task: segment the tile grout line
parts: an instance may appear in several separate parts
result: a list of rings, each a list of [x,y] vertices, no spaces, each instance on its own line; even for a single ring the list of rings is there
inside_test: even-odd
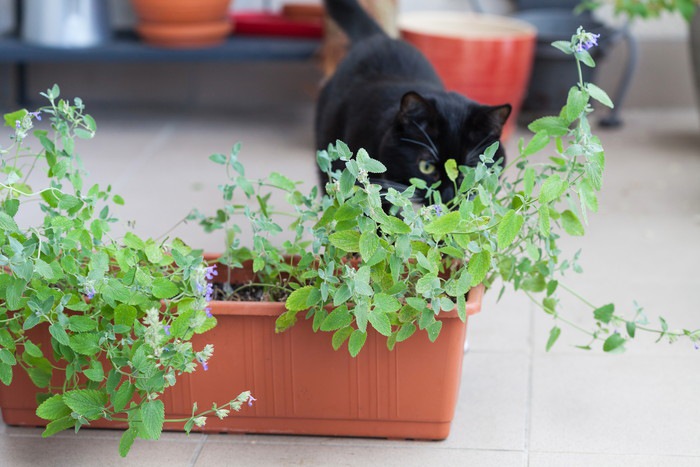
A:
[[[208,434],[203,434],[202,438],[198,444],[197,445],[191,457],[189,465],[190,467],[194,467],[196,464],[201,453],[208,438]]]
[[[528,370],[525,414],[524,433],[524,467],[529,467],[530,455],[530,440],[532,425],[532,401],[534,373],[534,349],[535,319],[534,315],[535,311],[535,304],[530,301],[529,312],[529,326],[528,349],[529,356],[528,361]]]

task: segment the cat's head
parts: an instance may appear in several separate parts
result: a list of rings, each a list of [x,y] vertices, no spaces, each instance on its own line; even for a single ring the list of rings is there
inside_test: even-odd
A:
[[[456,93],[427,93],[407,92],[402,98],[392,126],[384,136],[377,157],[388,167],[383,176],[390,186],[410,185],[410,178],[424,179],[429,186],[441,180],[439,189],[444,202],[454,198],[454,186],[445,173],[445,161],[455,159],[458,165],[476,166],[487,147],[500,140],[504,125],[511,112],[511,105],[486,106],[475,103]],[[504,163],[505,153],[500,145],[494,158],[497,163]]]

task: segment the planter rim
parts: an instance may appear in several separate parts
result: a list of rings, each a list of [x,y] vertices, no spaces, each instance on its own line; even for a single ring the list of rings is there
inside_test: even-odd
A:
[[[284,313],[286,309],[283,302],[232,301],[212,300],[209,304],[212,309],[211,313],[215,316],[235,316],[239,315],[246,316],[268,316],[277,317]],[[467,296],[466,311],[466,316],[471,316],[480,312],[485,288],[484,283],[476,285],[470,289]],[[442,312],[436,317],[439,319],[460,319],[456,309],[448,312]],[[205,252],[203,256],[205,260],[210,262],[218,260],[221,256],[220,254]]]
[[[420,34],[447,39],[485,40],[489,41],[498,40],[531,39],[537,35],[537,29],[528,22],[512,18],[493,15],[467,12],[441,11],[422,11],[401,14],[398,21],[401,32],[406,33]]]

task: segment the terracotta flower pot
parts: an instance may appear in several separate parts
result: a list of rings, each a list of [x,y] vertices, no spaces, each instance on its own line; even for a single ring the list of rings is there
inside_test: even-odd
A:
[[[423,52],[436,69],[446,87],[482,104],[495,105],[510,103],[514,108],[505,129],[504,138],[512,132],[527,88],[532,67],[536,40],[536,29],[527,23],[509,18],[469,13],[445,12],[417,12],[404,15],[399,19],[399,27],[403,38]]]
[[[233,29],[233,25],[228,14],[231,0],[131,0],[138,18],[137,31],[143,40],[153,45],[168,47],[203,47],[216,45],[224,41]]]
[[[285,333],[275,334],[275,320],[285,310],[282,303],[242,302],[211,302],[211,311],[219,323],[214,329],[193,339],[195,349],[212,342],[216,352],[208,363],[208,370],[178,377],[177,384],[163,395],[167,418],[185,418],[190,416],[193,401],[200,407],[211,407],[213,402],[224,403],[242,391],[250,390],[258,402],[223,420],[210,418],[203,430],[207,432],[267,433],[426,439],[443,439],[448,436],[457,401],[461,372],[466,326],[457,316],[457,312],[441,313],[442,331],[436,342],[431,343],[424,332],[419,332],[390,351],[386,348],[386,338],[369,329],[364,349],[353,359],[344,347],[337,351],[332,350],[330,333],[313,333],[311,321],[302,320]],[[8,388],[0,384],[0,405],[5,423],[13,425],[43,426],[45,422],[36,416],[35,388],[23,372],[16,371],[13,383]],[[467,307],[469,315],[480,309],[484,288],[480,285],[469,292]],[[32,340],[50,349],[50,336],[46,327],[41,327],[41,337],[33,335]],[[125,428],[125,423],[99,421],[91,422],[90,427]],[[181,430],[183,424],[166,424],[166,429]],[[233,281],[241,281],[241,271],[235,273]],[[221,270],[218,277],[226,276]]]

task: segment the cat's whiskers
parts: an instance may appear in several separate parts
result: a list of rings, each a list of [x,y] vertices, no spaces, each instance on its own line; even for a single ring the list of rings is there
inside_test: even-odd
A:
[[[478,143],[474,147],[473,149],[469,151],[466,157],[465,161],[468,165],[474,155],[481,155],[488,146],[487,141],[494,136],[490,134],[485,137]]]
[[[399,140],[411,143],[416,144],[427,149],[430,154],[435,160],[439,162],[439,158],[437,154],[433,148],[427,145],[427,144],[417,140],[415,140],[408,138],[402,138]]]
[[[414,119],[412,122],[419,130],[423,135],[428,142],[433,151],[431,153],[438,162],[439,160],[439,152],[436,146],[429,135],[428,134]]]

